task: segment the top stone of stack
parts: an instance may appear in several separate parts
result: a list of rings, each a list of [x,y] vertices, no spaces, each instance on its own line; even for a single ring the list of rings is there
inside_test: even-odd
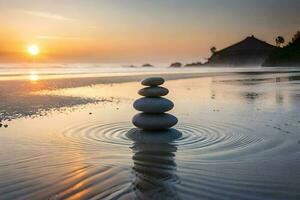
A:
[[[158,86],[164,84],[165,80],[163,78],[159,77],[150,77],[152,78],[147,78],[142,80],[141,84],[145,86]]]

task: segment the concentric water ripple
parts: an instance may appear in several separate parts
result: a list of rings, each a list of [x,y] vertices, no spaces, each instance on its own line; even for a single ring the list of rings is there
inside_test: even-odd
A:
[[[249,132],[253,130],[232,124],[210,123],[205,122],[206,125],[202,125],[183,123],[176,127],[177,130],[183,133],[182,137],[175,141],[176,144],[184,149],[199,148],[209,146],[216,145],[223,142],[230,143],[237,143],[241,142],[241,145],[246,145],[252,142],[259,142],[262,138],[251,136],[245,135],[245,132]],[[94,123],[84,124],[79,126],[75,126],[67,129],[63,131],[62,135],[70,140],[70,141],[78,143],[84,143],[84,144],[97,142],[98,143],[105,143],[119,145],[129,145],[133,143],[126,135],[130,129],[134,128],[129,122],[113,123],[103,124],[95,122]]]
[[[179,148],[179,152],[185,153],[188,151],[186,158],[189,159],[189,157],[198,155],[196,160],[224,160],[240,160],[252,156],[252,159],[260,159],[259,155],[263,156],[264,155],[270,158],[270,154],[276,154],[279,150],[281,153],[286,152],[285,148],[288,147],[289,141],[278,136],[266,134],[263,130],[261,134],[254,133],[255,131],[250,128],[231,123],[215,122],[203,120],[196,124],[188,123],[182,123],[174,127],[183,134],[181,137],[172,143]],[[103,124],[96,122],[71,127],[63,131],[62,135],[67,138],[70,142],[75,143],[77,147],[96,148],[101,144],[116,145],[120,147],[128,147],[132,146],[134,142],[126,136],[127,134],[133,127],[130,122],[111,123]],[[290,148],[288,151],[292,151]]]
[[[115,123],[103,124],[97,122],[93,123],[90,123],[72,127],[65,130],[62,133],[63,136],[69,139],[69,141],[73,142],[78,144],[93,145],[101,143],[113,145],[121,145],[128,146],[133,143],[132,142],[126,135],[127,132],[132,128],[131,124],[127,122]]]

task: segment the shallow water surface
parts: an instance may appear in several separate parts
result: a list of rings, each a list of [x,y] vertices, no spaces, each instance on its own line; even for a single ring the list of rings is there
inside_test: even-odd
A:
[[[166,142],[155,139],[147,143],[140,140],[132,140],[127,137],[132,128],[131,119],[136,112],[132,107],[133,100],[138,98],[137,91],[142,86],[137,82],[109,84],[100,84],[79,87],[35,90],[35,95],[82,99],[100,100],[92,104],[87,103],[73,105],[66,103],[63,109],[45,110],[46,114],[35,118],[21,117],[10,121],[6,120],[1,124],[7,124],[8,128],[0,127],[0,199],[207,199],[292,199],[300,199],[300,130],[300,100],[299,73],[241,74],[168,81],[165,86],[171,90],[168,96],[175,104],[174,114],[179,118],[179,123],[175,128],[182,133],[182,137]],[[99,101],[104,99],[109,101]]]

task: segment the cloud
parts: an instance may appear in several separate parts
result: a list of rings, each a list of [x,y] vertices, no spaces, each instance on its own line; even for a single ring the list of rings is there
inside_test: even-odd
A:
[[[98,27],[93,25],[88,27],[91,29],[97,29]]]
[[[84,38],[76,37],[65,37],[57,36],[45,35],[44,35],[37,36],[37,39],[46,40],[81,40]]]
[[[48,12],[34,11],[26,10],[22,10],[21,12],[28,15],[35,16],[43,18],[51,19],[55,20],[70,21],[75,21],[75,19],[69,18],[59,14]]]

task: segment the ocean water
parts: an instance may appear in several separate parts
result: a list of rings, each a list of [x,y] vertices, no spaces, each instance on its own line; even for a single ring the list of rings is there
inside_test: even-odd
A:
[[[45,63],[39,64],[40,63],[10,64],[0,63],[0,80],[15,80],[30,79],[30,76],[37,75],[41,79],[56,78],[75,77],[79,77],[112,76],[119,76],[139,74],[151,74],[155,73],[159,74],[164,73],[198,73],[221,72],[248,72],[271,71],[299,71],[299,67],[282,68],[278,67],[274,68],[250,67],[237,67],[233,68],[227,67],[195,67],[173,68],[168,67],[164,64],[161,64],[156,67],[139,67],[139,65],[125,65],[88,63],[68,64],[60,64],[62,63],[54,64]]]
[[[43,80],[43,76],[36,79],[17,79],[10,77],[1,81],[1,125],[0,132],[0,199],[221,199],[278,199],[293,200],[300,199],[300,73],[293,69],[249,69],[234,69],[237,73],[221,73],[227,71],[220,68],[208,69],[187,69],[183,71],[176,69],[176,76],[167,76],[169,69],[151,69],[168,79],[165,85],[171,91],[167,97],[174,102],[175,106],[171,113],[179,118],[179,124],[174,128],[182,133],[182,138],[166,141],[153,139],[150,143],[126,137],[132,128],[131,119],[137,112],[132,107],[133,101],[138,98],[137,91],[143,86],[134,78],[128,79],[128,71],[119,73],[117,79],[109,76],[108,80],[102,77],[104,72],[94,73],[88,72],[99,78],[85,77],[83,82],[81,74],[77,78],[57,80]],[[133,77],[148,76],[144,71],[133,71]],[[184,76],[183,73],[202,73],[202,76]]]

